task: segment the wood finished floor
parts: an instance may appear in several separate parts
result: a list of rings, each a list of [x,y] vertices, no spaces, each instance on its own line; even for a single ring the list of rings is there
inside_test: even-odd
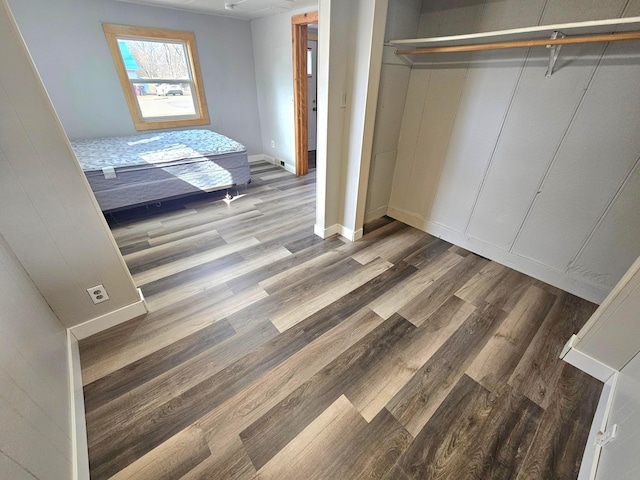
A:
[[[152,313],[80,342],[92,479],[360,479],[575,479],[602,384],[557,358],[563,344],[588,318],[596,306],[389,218],[375,222],[360,242],[348,243],[337,236],[323,241],[313,235],[315,172],[301,179],[265,163],[252,164],[253,182],[245,194],[227,205],[215,196],[114,227],[113,232],[136,281],[146,295]]]

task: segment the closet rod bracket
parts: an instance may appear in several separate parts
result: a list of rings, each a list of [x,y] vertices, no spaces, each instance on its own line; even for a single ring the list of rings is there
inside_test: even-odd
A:
[[[546,78],[550,78],[552,76],[556,62],[560,52],[562,45],[545,45],[550,50],[549,55],[549,61],[548,68],[546,74]],[[554,40],[558,38],[564,38],[567,36],[563,33],[558,31],[554,31],[551,37],[551,40]]]

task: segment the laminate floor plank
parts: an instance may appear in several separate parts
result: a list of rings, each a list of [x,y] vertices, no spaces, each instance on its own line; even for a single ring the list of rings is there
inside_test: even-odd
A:
[[[509,269],[495,262],[490,262],[458,290],[455,295],[467,302],[476,305],[480,305],[486,301],[487,296],[493,292],[499,282],[501,282],[510,271]]]
[[[319,337],[314,338],[305,331],[305,336],[310,343],[258,380],[239,392],[232,398],[200,419],[197,423],[206,433],[210,448],[215,451],[224,447],[228,438],[247,428],[297,388],[364,337],[383,322],[381,318],[365,307]]]
[[[356,381],[404,336],[416,328],[402,317],[386,321],[302,385],[271,409],[262,417],[239,434],[254,465],[258,470],[340,396],[345,388]]]
[[[270,316],[271,322],[282,332],[290,328],[316,312],[340,299],[340,298],[377,277],[393,266],[391,264],[381,259],[372,261],[368,264],[355,269],[347,276],[342,277],[331,284],[327,284],[323,285],[322,292],[308,298],[305,301],[289,302],[288,305]]]
[[[249,237],[253,237],[257,234],[273,230],[278,230],[282,231],[283,228],[289,228],[293,225],[302,223],[305,216],[311,217],[315,215],[315,206],[313,201],[308,201],[304,203],[293,206],[285,204],[287,208],[281,207],[269,212],[269,215],[263,215],[262,221],[258,222],[252,219],[242,221],[235,224],[230,224],[224,228],[216,227],[222,237],[228,244]]]
[[[159,280],[155,283],[141,286],[142,291],[146,292],[145,287],[152,292],[147,296],[147,302],[151,308],[160,309],[172,303],[224,284],[228,281],[260,268],[270,263],[291,255],[291,253],[283,247],[279,247],[278,249],[247,261],[238,262],[236,257],[225,262],[223,258],[213,269],[202,268],[187,271]]]
[[[459,380],[429,421],[384,478],[423,479],[514,479],[518,473],[532,442],[542,414],[542,409],[529,400],[507,387],[497,394],[491,393],[465,374]]]
[[[517,477],[518,480],[530,480],[544,478],[552,478],[562,480],[577,479],[580,465],[592,419],[596,409],[599,395],[603,385],[598,381],[568,364],[562,364],[561,372],[556,392],[543,415],[532,446],[529,450],[523,465]]]
[[[126,245],[119,246],[120,253],[124,256],[133,253],[149,248],[150,244],[148,240],[140,240],[140,241]]]
[[[335,473],[328,468],[332,465],[333,461],[353,439],[354,431],[366,427],[366,422],[344,396],[339,396],[274,457],[259,470],[256,479],[272,480],[301,478],[310,479],[336,478]]]
[[[404,230],[391,238],[387,238],[373,244],[359,252],[353,255],[354,259],[363,264],[366,264],[379,257],[392,262],[403,259],[404,254],[398,255],[398,252],[403,252],[407,250],[412,250],[416,248],[416,244],[426,239],[427,242],[431,241],[433,237],[425,233],[415,229],[410,228]]]
[[[227,244],[219,248],[209,251],[204,252],[142,272],[133,276],[137,286],[143,286],[155,281],[164,280],[171,276],[214,261],[222,259],[260,242],[254,238],[249,238],[232,244]]]
[[[200,253],[204,251],[219,247],[226,243],[220,236],[216,230],[213,229],[195,234],[156,245],[150,245],[149,248],[125,256],[125,260],[130,270],[136,273],[151,266],[160,265],[185,258],[191,254]]]
[[[89,384],[84,387],[85,411],[89,412],[124,394],[161,374],[199,354],[226,339],[230,338],[236,333],[227,320],[223,320],[197,331],[190,335],[170,344],[151,354]]]
[[[426,267],[421,269],[417,269],[416,273],[402,283],[388,290],[370,304],[371,309],[373,310],[384,318],[388,318],[395,313],[399,311],[413,300],[452,268],[462,261],[462,258],[455,254],[445,252]]]
[[[412,435],[417,435],[436,410],[442,401],[446,397],[475,357],[483,348],[504,319],[504,313],[488,305],[483,308],[477,308],[416,373],[387,405],[387,409],[402,423]]]
[[[506,312],[510,312],[523,294],[535,280],[515,270],[510,270],[507,274],[498,281],[484,299],[484,301],[504,310]]]
[[[243,331],[250,328],[258,318],[269,322],[275,315],[282,315],[282,311],[294,311],[300,302],[301,297],[306,298],[305,293],[329,284],[334,284],[348,278],[355,268],[364,268],[348,257],[329,268],[318,270],[285,289],[275,292],[271,292],[253,306],[240,310],[234,314],[230,315],[228,319],[236,331]]]
[[[452,245],[449,243],[441,239],[432,237],[431,238],[427,237],[428,242],[424,245],[409,254],[409,255],[403,259],[408,263],[417,267],[420,268],[431,263],[432,259],[436,258],[446,251],[451,249]]]
[[[364,224],[363,231],[364,235],[370,234],[373,231],[381,227],[395,221],[392,218],[385,215],[385,216],[375,219],[369,222]]]
[[[236,436],[227,437],[224,447],[213,452],[210,456],[181,478],[183,480],[248,480],[254,477],[256,471],[244,448],[240,439]]]
[[[558,298],[533,339],[509,380],[510,384],[541,406],[546,409],[553,398],[556,385],[562,373],[564,364],[558,361],[559,356],[566,341],[572,334],[577,333],[580,328],[588,319],[595,310],[596,306],[572,295],[565,293]]]
[[[475,310],[473,306],[466,303],[452,296],[451,299],[446,302],[409,337],[407,337],[395,347],[393,351],[365,376],[345,390],[345,394],[367,421],[371,421],[394,397],[411,379],[418,370],[424,365]]]
[[[138,459],[202,417],[209,411],[230,398],[236,393],[303,347],[307,342],[303,335],[297,330],[290,335],[279,335],[219,372],[165,403],[128,427],[114,429],[108,438],[89,447],[89,457],[91,462],[99,466],[92,470],[98,478],[108,477]]]
[[[474,435],[477,431],[477,427],[489,411],[488,401],[490,392],[464,374],[455,384],[448,395],[434,413],[427,423],[414,438],[414,440],[384,477],[385,480],[432,479],[457,478],[441,473],[452,461],[459,462],[461,458],[458,454],[456,447],[460,440]]]
[[[195,427],[189,427],[171,438],[158,447],[109,478],[113,480],[132,480],[180,478],[211,456],[206,440],[202,431]]]
[[[446,272],[416,297],[415,301],[408,303],[397,311],[408,320],[418,326],[441,306],[452,295],[474,275],[479,270],[489,262],[475,255],[469,255]]]
[[[146,297],[150,313],[80,341],[91,478],[216,480],[266,478],[307,479],[575,479],[602,385],[557,358],[563,345],[588,319],[597,306],[386,216],[366,224],[363,237],[354,243],[336,235],[324,240],[314,235],[316,170],[300,178],[264,161],[251,163],[253,181],[226,202],[223,192],[213,192],[108,216],[118,246]]]
[[[280,334],[271,323],[265,323],[248,332],[237,335],[207,350],[187,361],[131,390],[127,393],[94,410],[87,413],[87,427],[90,444],[97,443],[111,436],[113,428],[126,429],[158,408],[233,364],[245,356],[248,351],[253,351]]]
[[[302,266],[300,270],[308,268],[308,262],[317,257],[332,251],[344,243],[337,237],[332,237],[326,241],[310,243],[306,248],[293,248],[293,250],[284,244],[284,248],[291,252],[292,256],[286,256],[279,260],[268,264],[261,268],[247,273],[226,282],[226,285],[234,292],[240,292],[251,286],[259,285],[264,289],[264,280],[273,279],[278,273],[291,280],[291,273],[295,267]],[[264,290],[274,292],[280,289],[276,286],[273,290]]]
[[[347,258],[350,257],[350,248],[343,244],[346,248],[339,246],[317,256],[311,256],[306,262],[295,265],[288,269],[273,275],[258,282],[261,287],[270,294],[286,289],[303,281],[313,275],[317,272],[329,268],[334,265],[338,265]]]
[[[394,286],[413,274],[416,270],[408,265],[401,263],[390,268],[377,277],[367,282],[309,317],[299,324],[310,339],[319,337],[351,315],[359,311],[367,305],[383,291]]]
[[[241,295],[227,296],[215,303],[216,309],[208,309],[191,297],[191,302],[180,303],[189,306],[175,313],[175,309],[169,308],[158,311],[159,322],[155,322],[147,317],[146,322],[142,322],[142,327],[131,335],[131,339],[106,352],[97,358],[88,366],[83,369],[83,380],[85,384],[90,383],[101,377],[113,372],[205,327],[225,318],[240,310],[245,308],[267,296],[266,292],[259,288],[244,291]],[[211,296],[205,295],[206,299],[205,303],[211,301]]]
[[[383,409],[363,428],[358,429],[352,440],[340,453],[337,460],[333,460],[332,468],[336,473],[335,478],[365,479],[380,478],[391,468],[414,439],[387,409]]]
[[[467,374],[491,391],[495,391],[506,383],[515,369],[556,300],[555,296],[532,285],[527,290],[488,343],[476,357],[467,370]]]
[[[326,244],[325,240],[319,237],[312,233],[310,235],[298,240],[292,241],[283,245],[293,254],[294,254],[320,244]],[[326,240],[330,241],[334,241],[338,239],[338,236],[333,236]]]
[[[256,209],[255,205],[250,202],[245,202],[241,204],[236,203],[229,206],[219,203],[214,209],[204,209],[195,216],[182,218],[176,220],[163,222],[161,225],[148,231],[148,236],[151,241],[163,242],[165,237],[182,236],[191,232],[198,232],[200,228],[204,227],[214,230],[218,228],[222,228],[235,222],[250,219],[255,219],[256,221],[263,216],[262,212]]]

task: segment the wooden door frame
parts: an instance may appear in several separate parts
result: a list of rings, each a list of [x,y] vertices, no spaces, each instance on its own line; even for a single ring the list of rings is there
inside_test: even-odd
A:
[[[294,112],[295,134],[295,153],[296,175],[300,176],[308,174],[308,110],[307,59],[308,37],[308,25],[318,23],[318,11],[292,16],[292,28],[293,64],[294,88]]]

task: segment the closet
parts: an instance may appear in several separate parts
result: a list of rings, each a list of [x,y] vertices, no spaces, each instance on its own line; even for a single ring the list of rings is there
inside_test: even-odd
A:
[[[390,0],[365,221],[385,214],[589,300],[600,303],[640,253],[640,40],[566,44],[553,48],[538,47],[420,54],[409,52],[413,49],[543,39],[566,36],[626,34],[640,30],[640,0],[583,1],[573,0]]]

